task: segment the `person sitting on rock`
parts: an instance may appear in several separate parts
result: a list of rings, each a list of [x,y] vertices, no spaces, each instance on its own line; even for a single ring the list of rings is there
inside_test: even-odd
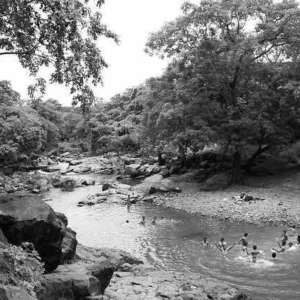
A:
[[[279,237],[278,239],[281,239],[282,238],[281,243],[281,245],[284,241],[286,245],[287,239],[288,241],[287,231],[285,228],[282,233]]]
[[[261,252],[257,250],[257,246],[255,244],[253,247],[253,251],[252,251],[249,253],[246,247],[246,251],[247,255],[252,255],[252,260],[255,264],[256,263],[257,257],[260,253],[261,255]]]
[[[283,243],[278,242],[279,248],[281,249],[278,250],[274,248],[272,248],[272,250],[278,252],[276,253],[281,253],[285,252],[286,248],[285,250],[286,242],[284,241],[281,242]]]
[[[227,247],[227,243],[225,241],[223,237],[219,240],[221,241],[217,244],[215,244],[216,246],[222,253],[226,253],[232,249],[237,243],[232,244],[231,246]]]
[[[240,239],[238,243],[241,244],[242,244],[242,250],[245,251],[247,250],[248,242],[248,233],[244,233],[244,236]]]
[[[143,216],[141,221],[138,223],[141,225],[145,225],[146,224],[145,217],[146,216]]]
[[[155,215],[152,222],[152,225],[156,225],[156,221],[157,217]]]

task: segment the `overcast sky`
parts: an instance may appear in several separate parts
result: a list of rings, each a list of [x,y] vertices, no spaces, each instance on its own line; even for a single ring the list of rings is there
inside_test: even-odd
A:
[[[108,69],[104,71],[103,75],[104,79],[104,87],[98,86],[95,91],[96,95],[107,100],[115,94],[121,92],[127,88],[140,84],[146,79],[150,77],[160,75],[165,67],[167,63],[155,57],[150,57],[144,53],[144,47],[148,36],[150,32],[158,30],[165,22],[175,19],[180,13],[180,7],[184,0],[106,0],[105,4],[102,8],[103,18],[108,27],[120,36],[121,44],[118,46],[111,41],[101,41],[101,47],[104,57],[109,65]],[[27,93],[27,87],[32,81],[26,70],[22,69],[16,57],[12,56],[0,56],[0,80],[7,80],[11,81],[13,88],[20,93],[23,98],[28,98]],[[70,105],[71,99],[67,88],[59,85],[48,85],[46,98],[55,98],[65,105]],[[49,71],[43,70],[40,75],[47,75]]]

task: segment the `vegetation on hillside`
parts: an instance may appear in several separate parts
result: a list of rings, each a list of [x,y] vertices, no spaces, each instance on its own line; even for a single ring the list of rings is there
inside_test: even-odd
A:
[[[21,155],[45,150],[62,141],[70,142],[84,151],[90,151],[95,154],[134,152],[144,155],[157,154],[160,158],[162,153],[173,155],[185,167],[199,167],[197,157],[206,146],[212,146],[219,149],[219,163],[215,171],[221,171],[224,167],[224,160],[229,157],[232,162],[231,183],[240,182],[242,169],[249,173],[257,157],[267,151],[275,152],[298,142],[300,137],[300,11],[298,3],[293,0],[280,1],[262,0],[203,0],[198,3],[186,2],[182,7],[182,16],[166,24],[157,32],[150,34],[145,50],[150,55],[157,55],[162,58],[167,57],[172,59],[162,76],[149,79],[139,86],[127,89],[124,93],[115,95],[108,103],[95,102],[93,97],[75,98],[81,102],[84,116],[75,109],[61,107],[57,101],[52,99],[43,102],[39,99],[23,102],[6,81],[0,84],[1,126],[0,160],[8,157],[13,160]],[[95,83],[102,80],[99,72],[105,64],[99,55],[96,66],[94,60],[86,60],[85,69],[77,70],[76,58],[81,52],[75,47],[71,64],[67,66],[68,56],[56,56],[57,66],[53,80],[71,85],[75,93],[84,88],[87,77]],[[72,48],[72,26],[84,21],[85,15],[78,15],[79,1],[73,1],[73,19],[61,21],[61,16],[53,21],[61,26],[69,21],[66,31],[58,34],[67,34],[67,41],[62,50]],[[96,41],[98,34],[117,39],[104,25],[103,29],[91,26],[97,17],[89,15],[91,34]],[[63,0],[59,12],[70,9]],[[50,56],[60,48],[59,44],[49,50]],[[88,42],[83,39],[79,50],[89,53],[82,45]],[[14,51],[21,51],[14,43]],[[29,63],[33,56],[25,56]],[[45,32],[50,29],[43,23]],[[78,72],[80,77],[71,77]],[[7,28],[2,24],[0,28]]]

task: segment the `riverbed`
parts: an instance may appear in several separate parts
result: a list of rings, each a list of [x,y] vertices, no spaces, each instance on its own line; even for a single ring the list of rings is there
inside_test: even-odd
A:
[[[197,272],[232,283],[254,299],[300,299],[300,275],[298,271],[300,267],[300,247],[295,247],[273,260],[271,256],[271,247],[278,248],[276,239],[282,231],[282,227],[259,226],[228,222],[202,216],[196,213],[190,213],[179,210],[146,204],[135,204],[128,209],[126,205],[104,203],[94,206],[77,207],[77,203],[88,195],[101,191],[101,184],[77,189],[71,192],[64,192],[58,189],[53,189],[45,194],[45,198],[52,198],[53,201],[48,202],[55,210],[64,213],[68,218],[70,227],[76,231],[78,241],[83,244],[95,247],[111,247],[125,250],[161,269],[178,271]],[[246,231],[249,235],[249,250],[255,243],[262,252],[255,264],[242,250],[240,245],[235,246],[225,257],[214,245],[223,236],[228,244],[232,244],[240,239]],[[205,247],[201,246],[204,237],[208,238],[211,246]],[[139,225],[143,215],[146,219],[146,225]],[[152,221],[155,216],[158,221],[153,226]],[[290,241],[295,241],[295,237],[290,237]]]

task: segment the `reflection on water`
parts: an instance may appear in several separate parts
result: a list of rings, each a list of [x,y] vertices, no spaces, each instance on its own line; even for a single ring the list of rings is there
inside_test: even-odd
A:
[[[278,256],[274,261],[271,257],[271,247],[277,247],[276,237],[281,233],[281,228],[275,227],[270,228],[230,223],[202,217],[196,214],[191,214],[176,210],[148,205],[132,205],[129,213],[126,205],[110,204],[112,205],[103,204],[91,207],[76,207],[77,203],[89,194],[95,193],[100,190],[102,186],[91,186],[93,187],[79,188],[72,192],[62,192],[58,190],[52,190],[44,197],[56,199],[48,203],[57,211],[65,213],[69,220],[69,224],[77,233],[77,239],[82,243],[90,246],[119,248],[127,251],[163,269],[170,270],[204,273],[211,277],[230,282],[236,285],[255,299],[300,299],[300,247],[296,247],[292,250]],[[256,264],[242,252],[240,244],[236,246],[225,256],[212,244],[218,241],[223,236],[229,245],[239,240],[245,231],[249,233],[249,248],[255,244],[262,253],[258,258]],[[205,247],[201,246],[204,237],[208,238],[212,246]],[[139,225],[143,215],[146,217],[146,226]],[[157,225],[150,224],[154,216],[157,216]]]

